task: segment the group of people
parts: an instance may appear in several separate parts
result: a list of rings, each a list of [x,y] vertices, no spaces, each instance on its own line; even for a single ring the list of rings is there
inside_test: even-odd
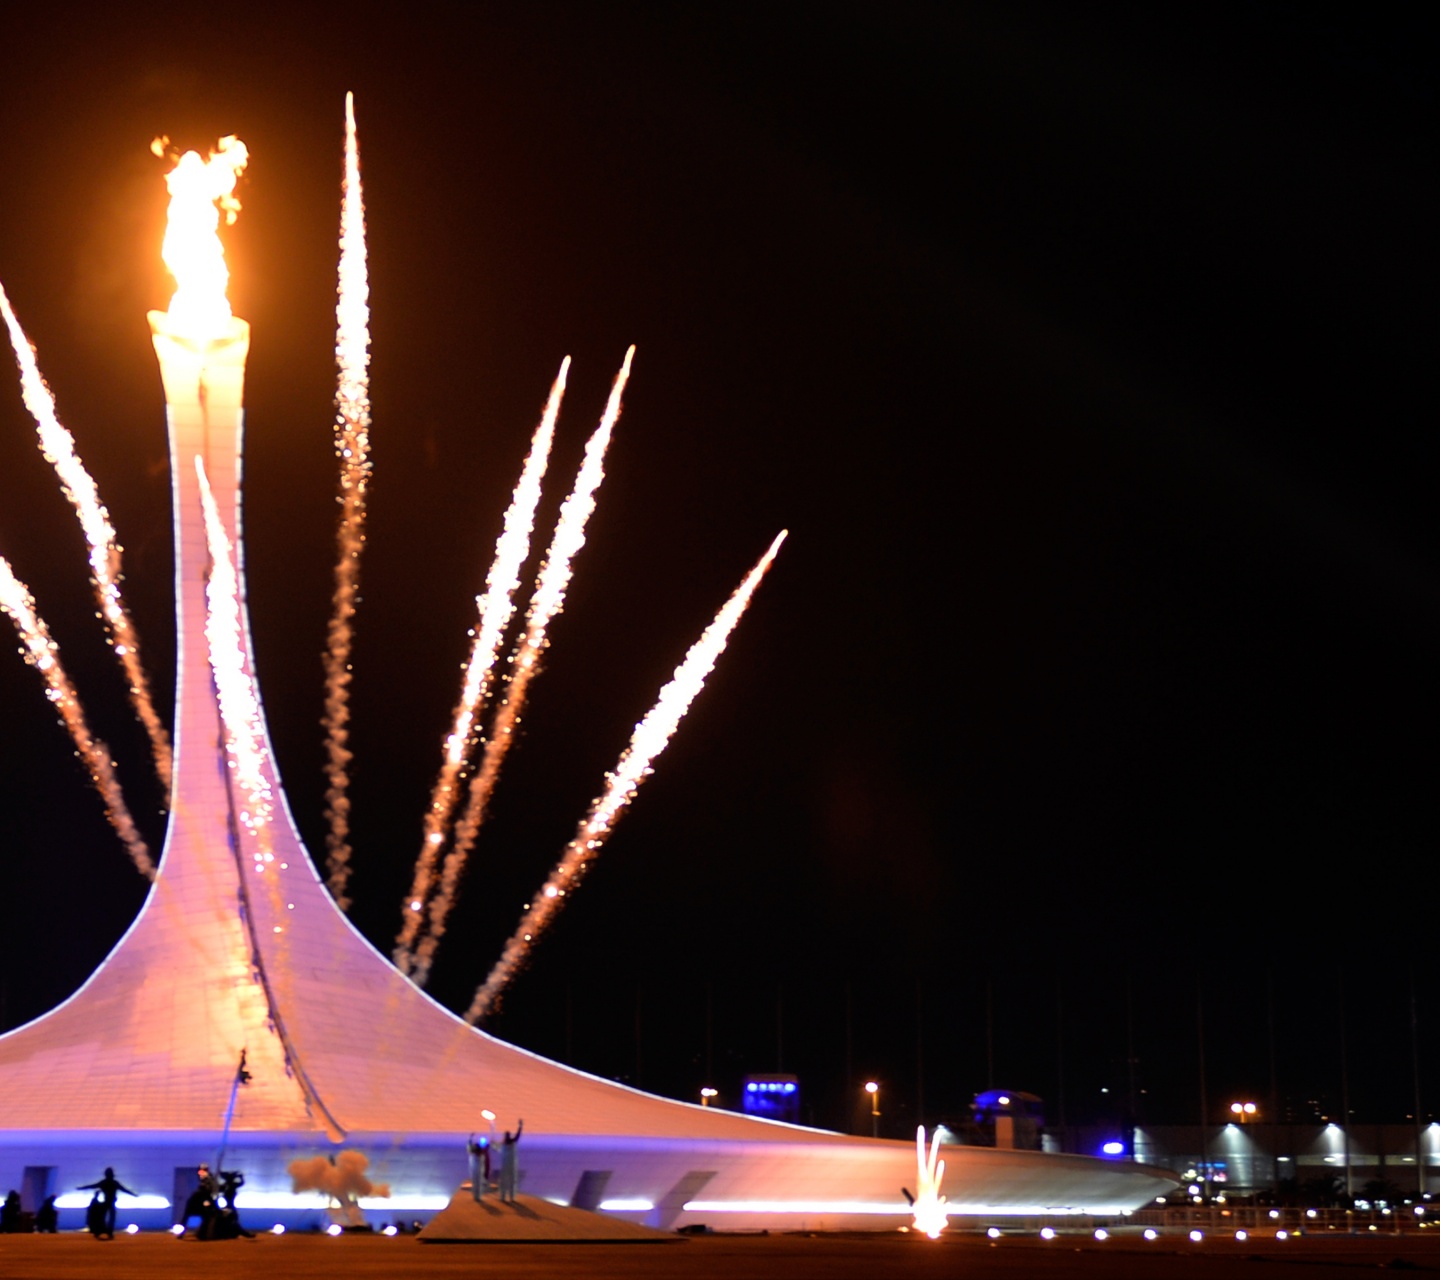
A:
[[[137,1194],[115,1178],[113,1168],[107,1167],[102,1178],[95,1183],[81,1185],[80,1190],[91,1190],[95,1192],[86,1213],[86,1227],[97,1239],[113,1240],[116,1222],[117,1196],[122,1191],[131,1196]]]
[[[254,1235],[241,1225],[235,1205],[238,1189],[245,1183],[242,1172],[221,1170],[218,1179],[204,1162],[197,1169],[197,1186],[186,1202],[182,1224],[201,1240],[224,1239]],[[478,1203],[487,1192],[495,1190],[501,1203],[515,1203],[519,1177],[517,1148],[525,1125],[522,1117],[513,1132],[506,1130],[498,1141],[491,1135],[470,1135],[467,1145],[472,1193]],[[117,1179],[112,1168],[107,1167],[101,1179],[78,1189],[95,1191],[86,1212],[86,1228],[99,1240],[114,1240],[118,1193],[137,1194]],[[50,1196],[33,1216],[23,1213],[20,1193],[11,1190],[0,1207],[0,1233],[24,1231],[56,1232],[59,1224],[54,1195]],[[498,1162],[498,1183],[491,1181]],[[499,1147],[498,1161],[493,1149]]]
[[[0,1233],[40,1232],[55,1233],[58,1229],[58,1214],[53,1195],[46,1198],[40,1209],[32,1215],[23,1212],[20,1194],[12,1189],[6,1196],[0,1208]]]
[[[472,1195],[477,1202],[482,1201],[486,1191],[496,1189],[492,1179],[495,1163],[493,1149],[496,1143],[491,1135],[482,1135],[478,1140],[472,1132],[467,1144]],[[514,1204],[519,1179],[517,1146],[523,1132],[524,1121],[522,1117],[513,1133],[507,1129],[500,1140],[498,1197],[501,1202]]]
[[[187,1200],[182,1221],[186,1231],[193,1229],[197,1238],[203,1240],[232,1239],[242,1236],[249,1238],[255,1235],[241,1224],[235,1202],[239,1189],[245,1182],[243,1173],[233,1170],[220,1170],[218,1179],[212,1174],[208,1164],[201,1163],[197,1171],[197,1186]]]
[[[237,1171],[221,1171],[218,1183],[205,1163],[197,1170],[197,1186],[187,1202],[183,1221],[187,1229],[193,1227],[200,1239],[223,1239],[254,1235],[241,1225],[235,1206],[235,1197],[245,1178]],[[133,1196],[138,1194],[116,1179],[113,1168],[107,1167],[98,1182],[80,1185],[79,1190],[92,1190],[94,1194],[86,1210],[85,1226],[98,1240],[113,1240],[115,1234],[118,1196],[121,1192]],[[0,1232],[30,1231],[54,1233],[59,1229],[55,1195],[49,1196],[33,1216],[23,1213],[20,1194],[12,1190],[7,1196],[0,1211]]]

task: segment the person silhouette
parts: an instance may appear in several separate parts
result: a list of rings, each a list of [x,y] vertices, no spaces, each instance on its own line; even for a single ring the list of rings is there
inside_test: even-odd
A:
[[[115,1179],[113,1168],[107,1167],[102,1179],[93,1184],[84,1184],[77,1189],[89,1189],[97,1191],[92,1203],[96,1210],[93,1221],[87,1216],[87,1225],[98,1239],[113,1239],[116,1220],[116,1196],[121,1191],[132,1196],[138,1194]]]
[[[56,1197],[52,1195],[46,1198],[35,1216],[35,1232],[56,1234],[58,1230],[58,1212],[56,1206]]]
[[[518,1157],[517,1146],[523,1132],[523,1117],[518,1123],[515,1132],[505,1131],[501,1144],[500,1200],[514,1204],[518,1179]]]
[[[490,1138],[484,1135],[477,1140],[476,1136],[472,1133],[467,1144],[472,1195],[477,1202],[483,1200],[483,1195],[491,1176],[491,1161]]]

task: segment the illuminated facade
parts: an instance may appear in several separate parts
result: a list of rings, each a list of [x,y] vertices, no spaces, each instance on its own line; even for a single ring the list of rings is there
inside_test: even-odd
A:
[[[882,1227],[909,1221],[900,1187],[916,1185],[915,1144],[853,1138],[655,1097],[555,1064],[475,1030],[421,992],[352,927],[318,879],[289,814],[261,722],[260,753],[272,810],[262,841],[244,812],[251,801],[227,755],[206,633],[206,583],[211,571],[195,459],[202,458],[222,524],[243,563],[240,505],[244,325],[236,320],[227,339],[196,350],[156,329],[167,390],[176,545],[178,683],[172,804],[159,874],[139,917],[97,971],[61,1007],[0,1038],[0,1187],[22,1188],[28,1201],[69,1190],[111,1164],[142,1199],[121,1205],[122,1218],[150,1228],[170,1225],[199,1160],[213,1161],[242,1051],[251,1078],[237,1090],[226,1163],[248,1177],[239,1206],[257,1223],[319,1221],[322,1201],[290,1194],[289,1160],[352,1147],[367,1155],[374,1180],[391,1184],[390,1212],[409,1221],[441,1207],[466,1175],[465,1136],[487,1127],[481,1110],[493,1111],[502,1130],[525,1118],[522,1191],[656,1225]],[[944,1189],[957,1212],[1114,1211],[1139,1205],[1172,1186],[1163,1173],[1138,1166],[1021,1151],[949,1150]],[[78,1226],[73,1194],[60,1203]],[[240,644],[250,650],[242,608]]]

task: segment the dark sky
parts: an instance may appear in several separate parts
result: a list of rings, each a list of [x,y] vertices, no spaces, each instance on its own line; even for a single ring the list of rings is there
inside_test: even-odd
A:
[[[0,273],[127,548],[126,576],[150,671],[168,704],[174,661],[167,461],[161,395],[143,314],[169,296],[157,253],[165,196],[151,136],[201,148],[233,131],[253,152],[230,245],[235,312],[250,320],[246,511],[251,617],[272,735],[302,834],[323,848],[320,665],[331,577],[335,473],[330,441],[334,270],[343,92],[357,93],[371,248],[375,481],[355,663],[356,923],[388,952],[498,523],[559,358],[575,357],[546,512],[556,508],[628,343],[639,353],[588,544],[431,990],[462,1008],[674,664],[779,527],[792,538],[678,737],[492,1027],[520,1044],[678,1097],[778,1066],[799,1072],[816,1122],[846,1124],[849,1080],[881,1079],[890,1125],[954,1118],[987,1083],[1034,1090],[1074,1121],[1113,1113],[1133,1056],[1142,1120],[1190,1120],[1198,1107],[1196,1005],[1202,997],[1211,1102],[1269,1094],[1271,1061],[1291,1113],[1339,1115],[1343,1010],[1352,1108],[1361,1120],[1403,1120],[1412,1108],[1410,990],[1416,978],[1425,1112],[1440,1111],[1440,1002],[1434,977],[1437,586],[1434,475],[1435,46],[1422,19],[1328,4],[1092,5],[956,2],[931,5],[507,5],[309,6],[303,19],[258,6],[8,17],[0,61]],[[0,661],[0,1026],[36,1016],[78,986],[133,919],[143,895],[29,669]],[[0,389],[0,550],[32,588],[153,839],[162,836],[159,800],[87,594],[81,543],[13,385]]]

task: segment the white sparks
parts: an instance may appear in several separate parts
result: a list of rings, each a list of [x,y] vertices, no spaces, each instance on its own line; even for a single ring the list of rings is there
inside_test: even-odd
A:
[[[228,757],[227,763],[240,792],[237,808],[238,821],[258,839],[251,853],[255,871],[263,872],[273,859],[266,830],[273,808],[273,794],[265,772],[266,751],[261,710],[254,682],[246,666],[246,647],[233,545],[228,535],[210,487],[203,461],[197,454],[195,461],[211,563],[206,589],[207,608],[206,633]]]
[[[476,840],[523,708],[529,683],[538,672],[540,656],[548,643],[548,625],[563,607],[575,557],[584,544],[586,524],[595,507],[597,491],[604,477],[604,458],[620,412],[636,348],[630,346],[615,379],[601,421],[589,440],[572,491],[563,504],[528,610],[524,635],[511,661],[509,682],[487,741],[480,768],[470,783],[465,811],[456,825],[454,842],[442,866],[440,888],[430,905],[428,929],[416,952],[413,971],[420,982],[425,980],[447,923],[469,855]]]
[[[537,899],[529,907],[488,977],[477,991],[465,1018],[473,1024],[486,1016],[526,958],[534,941],[546,928],[568,894],[572,893],[680,722],[724,648],[787,534],[783,530],[695,643],[659,695],[654,706],[636,728],[614,771],[607,776],[605,790],[592,806]]]
[[[23,657],[45,679],[49,700],[54,704],[70,734],[105,807],[107,818],[120,836],[138,870],[152,881],[156,872],[146,844],[136,828],[121,791],[108,747],[91,733],[76,694],[60,662],[58,648],[38,613],[28,588],[15,576],[9,562],[0,556],[0,609],[10,616],[21,639]]]
[[[340,489],[341,516],[337,533],[338,550],[332,618],[329,623],[325,661],[326,690],[327,864],[329,889],[343,910],[350,904],[346,892],[350,870],[348,766],[353,754],[348,747],[350,668],[360,557],[363,548],[367,490],[371,471],[369,452],[370,409],[368,375],[369,357],[369,290],[362,190],[352,93],[346,95],[346,135],[337,296],[337,378],[335,433],[337,455],[341,464]]]
[[[913,1207],[915,1229],[933,1239],[938,1238],[948,1224],[945,1198],[940,1191],[945,1169],[945,1162],[939,1159],[940,1139],[939,1129],[935,1133],[927,1156],[924,1127],[917,1127],[917,1192]]]
[[[135,709],[149,738],[157,774],[168,795],[171,783],[172,753],[168,736],[155,709],[139,653],[139,640],[121,597],[121,552],[115,531],[92,478],[76,454],[72,435],[58,420],[54,399],[39,370],[34,351],[22,329],[5,292],[0,285],[0,306],[20,371],[23,401],[35,422],[43,456],[55,468],[64,493],[77,514],[89,549],[89,568],[96,597],[112,648],[122,665]]]
[[[436,861],[458,794],[459,779],[493,676],[495,661],[514,610],[513,595],[519,584],[519,572],[529,555],[530,539],[558,416],[563,399],[570,361],[566,356],[553,385],[507,511],[483,595],[477,598],[479,625],[474,631],[461,694],[444,747],[443,762],[425,819],[423,843],[393,956],[402,971],[412,973],[415,961],[414,945],[425,920],[421,910],[409,904],[425,900],[434,886]]]

